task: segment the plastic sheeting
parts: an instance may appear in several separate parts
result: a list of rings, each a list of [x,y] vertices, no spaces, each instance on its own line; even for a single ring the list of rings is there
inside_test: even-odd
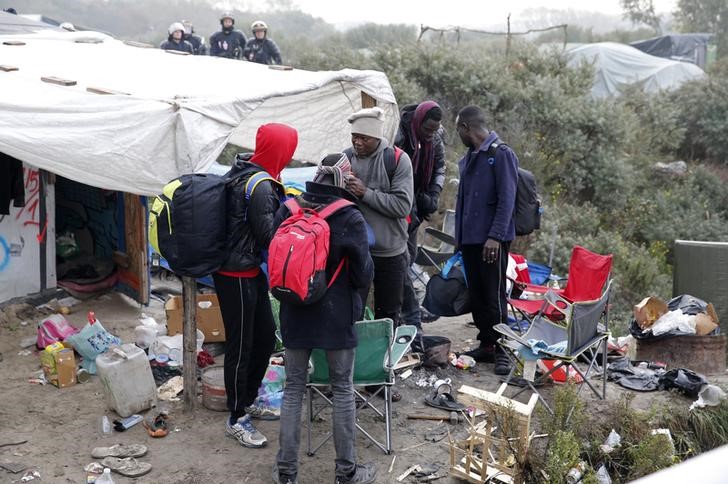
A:
[[[23,41],[25,45],[0,45],[1,64],[17,67],[18,71],[0,73],[0,150],[35,166],[89,185],[144,195],[157,194],[168,181],[184,173],[205,172],[229,141],[252,149],[258,125],[268,122],[286,123],[299,130],[299,143],[294,159],[316,163],[328,152],[341,150],[350,144],[350,133],[346,117],[361,107],[361,91],[371,95],[385,111],[385,132],[391,138],[399,121],[396,102],[386,75],[380,72],[351,70],[312,72],[299,70],[281,71],[258,64],[213,57],[176,55],[159,49],[134,47],[100,33],[45,30],[39,32],[0,36],[0,41]],[[77,81],[75,86],[62,86],[40,81],[43,75]],[[88,92],[87,88],[99,88],[125,94],[104,95]]]
[[[633,47],[623,44],[608,42],[603,43],[583,44],[572,47],[568,50],[569,60],[569,65],[577,65],[583,62],[594,63],[595,71],[595,81],[591,92],[593,97],[598,98],[614,97],[620,94],[620,89],[624,86],[640,84],[646,92],[654,92],[673,89],[688,81],[702,78],[706,75],[703,70],[695,65],[661,58],[649,55]]]
[[[707,53],[707,46],[713,35],[706,33],[688,33],[684,34],[673,34],[661,36],[639,41],[633,42],[630,45],[649,55],[686,62],[690,62],[704,69]]]

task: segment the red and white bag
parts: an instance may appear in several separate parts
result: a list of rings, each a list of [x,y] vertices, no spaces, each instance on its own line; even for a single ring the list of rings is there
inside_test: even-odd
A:
[[[59,314],[53,314],[42,321],[38,323],[37,334],[37,341],[36,345],[40,350],[51,344],[57,342],[61,342],[71,335],[78,333],[77,329],[70,325],[64,316]]]

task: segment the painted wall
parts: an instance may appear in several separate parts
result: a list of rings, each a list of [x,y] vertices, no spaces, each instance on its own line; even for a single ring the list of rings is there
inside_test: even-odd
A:
[[[42,287],[41,281],[40,246],[41,240],[46,240],[46,288],[54,288],[56,283],[55,238],[55,193],[53,184],[47,184],[45,201],[41,200],[40,194],[41,182],[39,170],[24,164],[26,204],[23,208],[10,207],[10,215],[0,215],[0,302],[40,291]],[[40,223],[40,203],[46,203],[47,223]]]

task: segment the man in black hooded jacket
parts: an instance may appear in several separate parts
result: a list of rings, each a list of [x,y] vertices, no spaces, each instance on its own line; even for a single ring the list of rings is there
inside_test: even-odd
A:
[[[241,59],[246,43],[246,37],[241,31],[234,28],[235,21],[233,15],[226,13],[220,17],[221,31],[217,32],[210,37],[210,55],[214,56],[237,59]]]

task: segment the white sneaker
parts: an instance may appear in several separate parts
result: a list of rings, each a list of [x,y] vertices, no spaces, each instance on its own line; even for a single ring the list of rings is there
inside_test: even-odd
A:
[[[265,420],[280,420],[280,410],[272,409],[268,407],[252,405],[244,408],[247,415],[254,419]]]
[[[249,415],[245,415],[237,420],[235,424],[231,425],[227,419],[226,430],[226,436],[236,439],[243,447],[256,448],[264,447],[267,443],[266,437],[255,428],[252,423]]]

